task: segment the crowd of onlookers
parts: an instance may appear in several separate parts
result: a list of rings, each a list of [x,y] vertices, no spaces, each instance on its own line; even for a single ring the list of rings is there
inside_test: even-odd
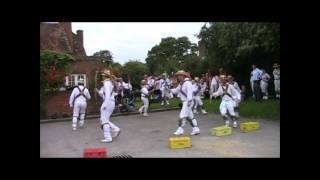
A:
[[[280,65],[276,63],[273,66],[274,69],[272,73],[273,77],[269,74],[263,69],[258,68],[256,65],[252,64],[252,70],[250,74],[250,86],[252,93],[252,97],[257,101],[266,100],[270,98],[269,85],[272,79],[274,84],[275,98],[280,98]],[[170,104],[169,100],[174,96],[170,93],[169,89],[174,87],[177,82],[174,76],[164,73],[158,76],[154,75],[145,75],[141,78],[146,81],[146,86],[149,92],[151,91],[149,98],[151,103],[157,102],[162,104],[160,105]],[[215,75],[211,75],[208,73],[202,74],[198,77],[197,81],[201,86],[201,97],[212,98],[211,94],[217,91],[219,87],[220,82],[219,75],[226,75],[229,84],[231,84],[238,90],[241,95],[242,101],[246,99],[248,92],[244,85],[239,85],[231,74],[227,74],[221,67],[219,73]],[[140,96],[140,90],[133,90],[131,84],[125,82],[120,78],[118,81],[118,89],[117,87],[118,94],[116,98],[117,100],[117,104],[121,105],[125,104],[130,106],[134,106],[135,98]],[[195,79],[192,79],[193,83],[194,83]]]

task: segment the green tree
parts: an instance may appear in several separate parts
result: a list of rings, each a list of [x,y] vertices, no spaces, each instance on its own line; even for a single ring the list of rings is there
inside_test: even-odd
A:
[[[119,63],[115,62],[111,64],[111,67],[113,71],[117,76],[121,76],[122,72],[122,65]]]
[[[228,72],[235,76],[240,84],[244,84],[248,85],[249,78],[249,74],[251,70],[251,64],[257,64],[258,67],[265,68],[268,72],[272,72],[272,64],[275,62],[279,62],[280,56],[280,23],[227,23],[219,22],[217,23],[209,23],[209,26],[203,26],[198,36],[206,45],[208,52],[207,56],[208,62],[208,66],[212,71],[217,72],[219,67],[223,67]]]
[[[42,118],[46,116],[45,108],[44,107],[45,101],[48,95],[57,91],[58,88],[63,84],[65,75],[66,75],[69,66],[74,59],[71,55],[62,53],[60,53],[53,51],[45,50],[47,51],[40,51],[40,118]]]
[[[197,44],[191,43],[187,37],[181,37],[177,38],[171,37],[166,37],[168,38],[163,38],[159,44],[151,48],[146,59],[146,63],[151,73],[156,74],[160,74],[164,72],[168,72],[169,73],[174,72],[182,68],[186,65],[193,63],[190,61],[196,61],[196,58],[195,58],[197,50]]]
[[[108,50],[100,50],[100,51],[93,54],[94,57],[97,57],[104,58],[113,63],[113,57],[112,53]]]
[[[149,73],[148,66],[147,68],[146,64],[139,62],[139,60],[130,60],[130,61],[124,64],[121,70],[122,72],[122,78],[126,81],[128,81],[128,77],[129,75],[131,79],[131,83],[133,87],[134,88],[140,88],[140,82],[143,78],[143,75]]]

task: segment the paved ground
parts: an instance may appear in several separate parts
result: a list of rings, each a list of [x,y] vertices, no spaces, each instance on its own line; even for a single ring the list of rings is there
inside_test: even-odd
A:
[[[168,147],[168,139],[176,129],[179,111],[173,111],[150,113],[150,117],[143,117],[136,115],[112,117],[112,121],[122,129],[121,134],[111,143],[106,144],[98,142],[103,136],[98,119],[87,120],[85,124],[86,128],[75,131],[71,131],[71,122],[66,122],[44,123],[40,124],[40,157],[82,157],[84,148],[107,148],[108,155],[112,156],[122,154],[129,154],[134,157],[280,157],[280,122],[276,121],[260,120],[260,130],[248,133],[242,133],[238,128],[233,130],[233,134],[229,136],[219,137],[210,135],[210,128],[223,125],[223,121],[219,115],[211,113],[207,115],[196,115],[201,133],[200,135],[195,136],[191,136],[192,142],[192,148],[176,149],[173,150]],[[185,128],[185,135],[189,135],[191,128],[188,123]],[[241,118],[242,122],[249,119]]]

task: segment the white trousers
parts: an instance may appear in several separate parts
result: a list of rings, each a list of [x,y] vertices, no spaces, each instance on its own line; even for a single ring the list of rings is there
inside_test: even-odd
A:
[[[236,103],[234,101],[230,100],[228,101],[222,101],[220,105],[220,112],[222,116],[226,115],[227,111],[228,111],[230,115],[235,116],[234,108]]]
[[[218,84],[212,84],[212,87],[211,92],[216,92],[218,89]]]
[[[274,80],[275,90],[276,92],[280,92],[280,80]]]
[[[252,92],[254,92],[254,82],[252,81],[250,81],[250,84]]]
[[[260,82],[260,86],[261,90],[264,95],[268,95],[268,83],[262,80]]]
[[[203,103],[200,96],[195,96],[194,100],[195,102],[194,108],[198,108],[198,106],[202,106],[203,104]]]
[[[87,105],[87,103],[85,102],[77,101],[74,103],[73,112],[72,126],[75,127],[77,126],[77,121],[79,117],[80,114],[80,124],[83,125],[86,111]]]
[[[182,103],[182,107],[179,117],[181,119],[186,118],[193,119],[194,117],[194,115],[192,111],[193,104],[193,100],[190,106],[189,107],[187,106],[188,102],[187,101],[183,101]]]
[[[142,112],[143,110],[144,114],[147,114],[148,109],[149,105],[149,101],[148,98],[144,97],[141,97],[141,99],[143,103],[143,105],[139,108],[139,112]]]
[[[110,121],[110,117],[115,107],[115,102],[113,101],[107,101],[109,102],[104,102],[101,107],[100,112],[101,110],[100,121],[101,125],[103,125],[103,132],[105,139],[112,139],[110,132],[120,131],[119,130],[121,129],[115,125],[111,122]]]

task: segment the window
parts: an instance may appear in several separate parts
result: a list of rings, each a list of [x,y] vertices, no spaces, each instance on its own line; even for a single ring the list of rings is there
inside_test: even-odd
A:
[[[65,86],[70,87],[72,87],[77,86],[80,80],[80,79],[84,79],[84,86],[87,86],[87,81],[86,74],[72,74],[70,75],[65,77]]]
[[[71,87],[75,86],[75,75],[71,75],[70,86],[73,86]]]

